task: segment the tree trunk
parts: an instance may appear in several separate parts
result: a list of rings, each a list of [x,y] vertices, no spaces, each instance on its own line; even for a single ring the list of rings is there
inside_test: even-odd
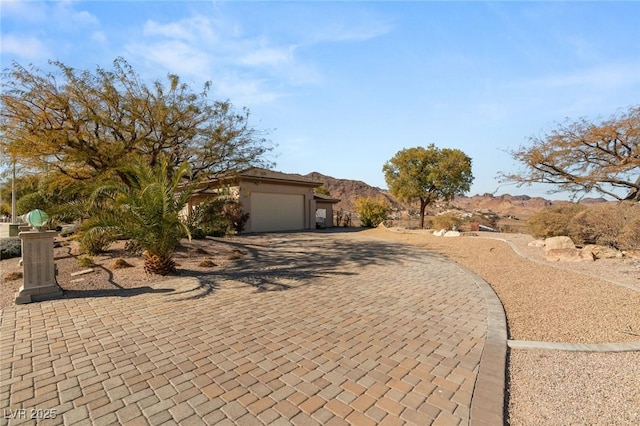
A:
[[[632,187],[628,194],[625,198],[625,200],[632,201],[636,201],[640,202],[640,187]],[[636,181],[636,185],[640,185],[640,175]]]
[[[424,229],[424,217],[427,204],[427,200],[420,198],[420,229]]]
[[[144,269],[147,274],[155,274],[164,276],[176,271],[176,265],[171,256],[162,256],[145,251],[143,254],[144,262]]]

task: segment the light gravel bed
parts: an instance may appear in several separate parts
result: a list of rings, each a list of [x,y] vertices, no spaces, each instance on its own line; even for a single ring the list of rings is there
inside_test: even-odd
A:
[[[510,425],[640,425],[640,352],[614,353],[583,353],[533,350],[529,351],[511,350],[509,362],[510,376],[508,413]]]

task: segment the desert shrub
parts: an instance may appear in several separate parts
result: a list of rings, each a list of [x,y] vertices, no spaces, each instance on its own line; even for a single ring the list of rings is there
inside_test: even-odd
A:
[[[368,197],[363,198],[358,198],[355,203],[356,211],[359,215],[360,221],[362,227],[376,227],[386,219],[389,212],[390,207],[387,201],[381,198],[376,199]]]
[[[87,256],[83,256],[85,257],[80,257],[76,260],[78,265],[82,267],[90,267],[94,265],[92,258]]]
[[[82,232],[78,239],[80,246],[80,251],[89,255],[95,255],[103,253],[106,251],[112,242],[116,241],[117,235],[111,232],[100,232],[96,230],[93,230],[88,232]]]
[[[621,233],[618,238],[619,249],[624,250],[640,250],[640,218],[634,218],[627,223],[624,227]]]
[[[527,222],[527,228],[530,234],[537,238],[545,238],[557,236],[564,236],[569,235],[568,225],[572,218],[587,208],[585,206],[574,203],[564,203],[562,204],[549,206],[531,216]]]
[[[78,230],[78,226],[74,224],[70,224],[72,225],[63,225],[61,228],[59,235],[62,237],[67,237],[72,235]]]
[[[4,276],[4,281],[6,282],[18,280],[23,278],[23,272],[19,271],[15,271],[9,273]]]
[[[621,249],[629,249],[638,246],[637,241],[640,237],[640,204],[629,202],[620,203],[605,203],[592,206],[573,217],[568,226],[568,235],[578,244],[595,244],[609,246]]]
[[[127,240],[124,245],[124,250],[129,254],[135,256],[141,255],[143,251],[143,249],[139,242],[138,242],[134,240]]]
[[[21,241],[19,237],[11,237],[7,238],[0,239],[0,259],[6,259],[13,258],[21,256]]]
[[[207,236],[214,236],[219,237],[242,232],[249,218],[249,213],[243,213],[239,202],[231,197],[223,194],[196,205],[183,220],[193,239],[203,239]]]
[[[451,213],[446,213],[439,215],[435,216],[432,220],[433,229],[441,230],[442,229],[451,230],[455,228],[457,229],[463,222],[463,220],[455,215]]]
[[[117,258],[113,260],[114,261],[110,264],[110,268],[115,270],[116,269],[121,269],[133,267],[133,265],[132,265],[122,258]]]
[[[473,214],[469,221],[477,223],[481,225],[493,228],[497,228],[498,218],[497,214]]]
[[[248,221],[250,214],[248,213],[243,213],[239,202],[234,200],[232,201],[228,201],[223,207],[220,215],[223,221],[225,221],[228,225],[227,232],[232,230],[236,233],[240,233],[243,231],[247,221]]]

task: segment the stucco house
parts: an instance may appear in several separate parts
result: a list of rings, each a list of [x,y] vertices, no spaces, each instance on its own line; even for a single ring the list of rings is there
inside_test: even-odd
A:
[[[188,204],[189,209],[210,197],[217,194],[222,190],[228,190],[230,195],[238,199],[243,212],[249,213],[249,218],[244,228],[243,233],[304,230],[333,226],[333,205],[341,200],[313,193],[315,189],[323,183],[298,175],[284,173],[261,168],[251,168],[228,177],[209,180],[200,184],[195,191]]]

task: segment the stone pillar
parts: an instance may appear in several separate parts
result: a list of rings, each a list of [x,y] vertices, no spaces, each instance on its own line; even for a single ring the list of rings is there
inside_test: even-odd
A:
[[[62,291],[56,282],[53,244],[56,231],[38,231],[37,230],[20,232],[19,235],[22,241],[22,259],[24,283],[16,295],[16,304],[23,304],[39,300],[62,296]]]

